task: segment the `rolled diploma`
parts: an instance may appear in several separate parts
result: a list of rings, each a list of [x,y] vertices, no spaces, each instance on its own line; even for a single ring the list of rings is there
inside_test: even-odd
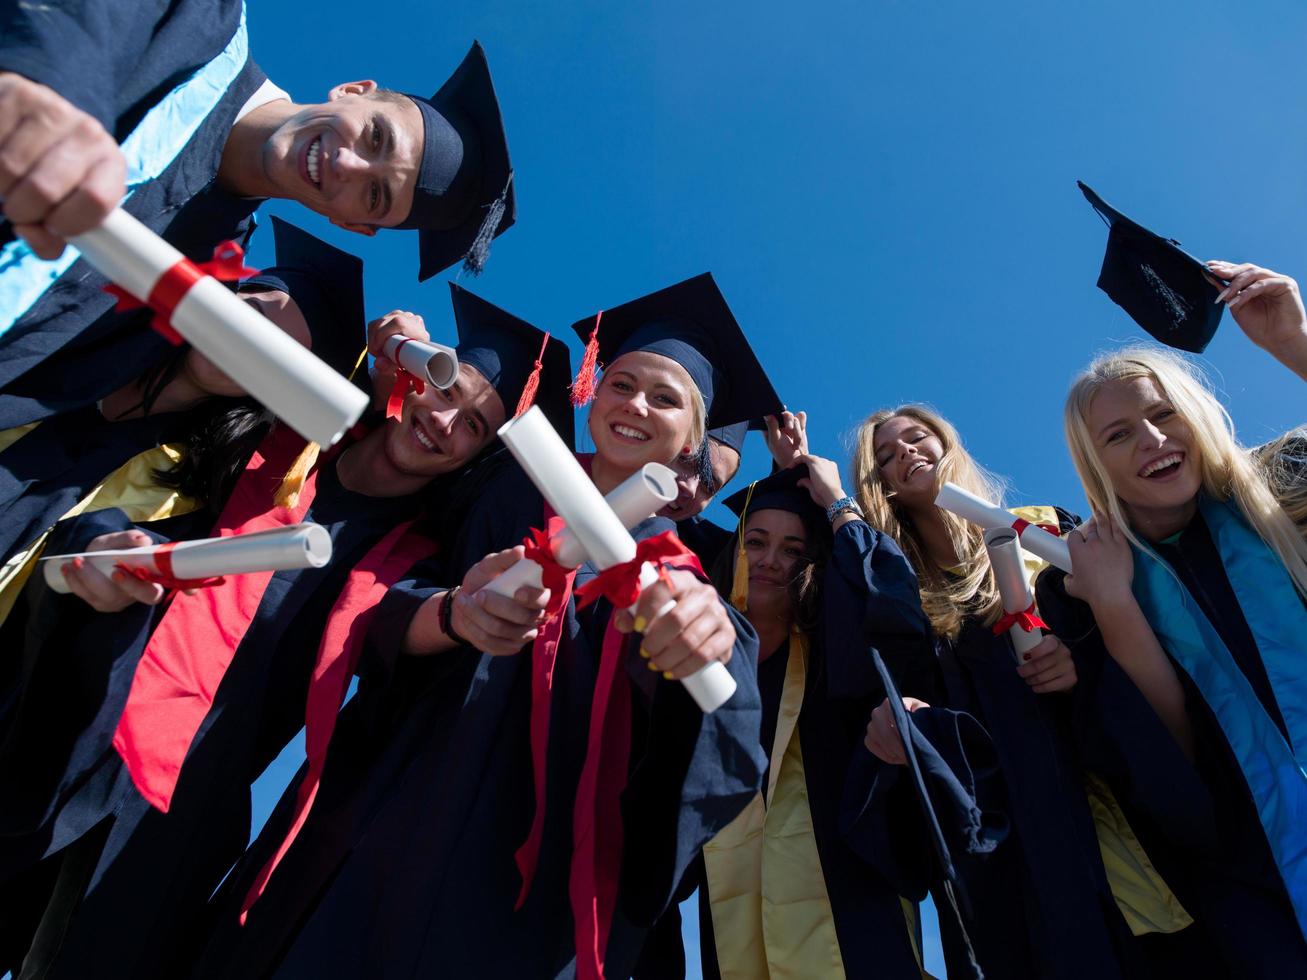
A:
[[[641,468],[604,498],[624,527],[633,527],[676,498],[677,490],[674,471],[660,464],[650,463]],[[489,591],[510,597],[523,585],[541,589],[543,582],[540,567],[534,560],[523,558],[484,587]],[[554,542],[556,563],[571,570],[585,562],[585,553],[570,528],[565,526]]]
[[[984,528],[1012,528],[1015,518],[1011,513],[982,499],[951,483],[945,483],[941,488],[935,501],[936,505]],[[1024,548],[1045,561],[1069,573],[1072,569],[1068,546],[1064,540],[1032,524],[1021,534],[1021,543]]]
[[[246,534],[177,542],[171,550],[172,575],[180,579],[201,579],[254,572],[316,567],[322,567],[331,560],[332,542],[327,531],[318,524],[307,522],[300,524]],[[80,553],[43,557],[43,573],[47,584],[56,592],[65,594],[71,591],[62,574],[62,565],[71,559],[80,557],[106,575],[111,575],[118,563],[156,573],[161,572],[155,557],[164,545],[150,545],[137,548]]]
[[[369,397],[210,276],[205,276],[188,290],[173,312],[171,323],[178,333],[240,386],[307,439],[329,447],[368,408]],[[97,228],[69,239],[94,267],[132,295],[144,300],[165,272],[183,258],[182,254],[119,207]]]
[[[398,335],[388,337],[383,350],[386,357],[396,362],[409,373],[439,389],[447,389],[458,380],[459,369],[456,351],[444,345],[420,341]]]
[[[1033,606],[1034,598],[1026,579],[1020,541],[1016,532],[1010,528],[995,528],[986,531],[983,536],[1005,613],[1014,613],[1028,610]],[[1015,623],[1008,631],[1018,662],[1022,661],[1022,655],[1037,646],[1043,638],[1043,633],[1038,627],[1028,632]]]
[[[505,424],[498,433],[538,489],[575,536],[587,558],[601,570],[632,560],[636,553],[635,541],[539,409],[534,407]],[[713,712],[729,699],[737,686],[723,664],[714,662],[681,681],[704,713]],[[646,563],[639,574],[642,589],[657,580],[657,570]]]

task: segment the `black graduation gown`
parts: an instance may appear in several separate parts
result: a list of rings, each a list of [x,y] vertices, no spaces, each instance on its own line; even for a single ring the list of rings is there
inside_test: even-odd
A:
[[[1177,667],[1195,740],[1195,762],[1189,761],[1133,682],[1107,652],[1089,606],[1066,594],[1062,572],[1045,570],[1036,588],[1041,613],[1074,652],[1079,680],[1075,693],[1075,734],[1086,763],[1107,781],[1148,855],[1196,923],[1184,932],[1204,931],[1203,943],[1212,951],[1205,968],[1210,976],[1263,978],[1307,975],[1307,950],[1246,783],[1212,710],[1184,670]],[[1283,727],[1261,660],[1201,515],[1197,515],[1175,545],[1159,548],[1206,614],[1274,720]]]
[[[676,524],[676,533],[683,543],[694,552],[699,559],[705,571],[711,575],[715,565],[734,537],[733,532],[722,528],[700,514]]]
[[[177,976],[190,966],[208,898],[243,851],[250,834],[250,785],[302,726],[308,682],[327,615],[351,569],[390,528],[413,513],[417,498],[372,498],[344,489],[329,465],[319,476],[317,494],[305,518],[324,525],[333,538],[333,561],[323,568],[276,572],[218,690],[214,703],[190,748],[168,814],[153,810],[135,789],[113,749],[104,752],[40,836],[49,835],[48,853],[66,847],[59,875],[72,894],[83,891],[73,908],[51,909],[70,916],[58,952],[50,964],[49,977],[94,976],[98,964],[114,962],[116,977]],[[116,713],[102,712],[93,740],[108,747],[122,707]],[[99,617],[92,614],[75,647],[93,651],[100,643]],[[136,663],[148,639],[148,629],[119,661]],[[123,700],[131,676],[124,676]]]
[[[116,422],[107,422],[94,405],[46,421],[0,453],[0,562],[27,546],[54,524],[91,489],[130,458],[181,435],[187,413],[174,413]]]
[[[1063,695],[1034,695],[1017,672],[1009,641],[970,619],[955,644],[936,639],[937,696],[914,693],[911,683],[901,683],[902,693],[930,703],[911,716],[939,754],[932,764],[949,767],[956,793],[974,794],[968,806],[935,801],[940,817],[967,821],[969,825],[943,828],[971,908],[967,929],[982,971],[989,978],[1106,978],[1133,975],[1129,929],[1117,909],[1104,872],[1069,725],[1069,707]],[[940,885],[940,871],[921,817],[921,808],[903,767],[885,765],[863,746],[857,749],[845,800],[850,843],[908,897],[919,901],[930,887]],[[969,976],[968,955],[945,896],[937,890],[941,935],[951,975]],[[899,676],[893,662],[886,658],[892,674]]]
[[[0,9],[0,68],[14,71],[47,85],[98,118],[121,143],[153,105],[221,52],[236,32],[242,9],[241,0],[147,0],[125,4],[99,0],[57,5],[5,3]],[[102,291],[106,279],[80,257],[25,310],[0,309],[0,325],[18,317],[0,337],[0,430],[91,404],[128,382],[165,356],[171,345],[149,326],[150,311],[114,312],[115,299]],[[236,197],[214,185],[221,154],[237,113],[267,76],[249,59],[179,155],[155,178],[136,188],[123,207],[193,260],[209,260],[215,245],[226,239],[247,241],[258,200]],[[0,248],[13,239],[12,228],[0,220]],[[13,276],[22,271],[2,261],[0,277]]]
[[[345,975],[394,976],[565,977],[574,975],[573,926],[567,886],[571,855],[572,804],[584,755],[599,646],[609,610],[602,601],[579,615],[569,606],[554,675],[544,832],[533,887],[521,911],[512,910],[521,884],[513,855],[528,833],[534,807],[529,735],[531,656],[487,657],[468,650],[429,659],[447,663],[394,732],[368,754],[362,736],[334,743],[317,806],[242,930],[234,925],[235,908],[253,872],[283,835],[290,790],[219,901],[215,931],[197,974],[206,977]],[[680,686],[655,678],[631,649],[626,651],[634,719],[630,777],[623,797],[624,845],[618,903],[606,952],[608,976],[629,976],[649,925],[666,906],[686,866],[701,844],[734,817],[758,787],[762,763],[757,750],[759,708],[755,681],[756,637],[737,619],[739,638],[729,668],[740,687],[730,704],[704,716]],[[505,528],[540,523],[541,505],[519,474],[482,496],[496,521],[483,521],[487,537],[469,553],[477,555],[514,543]],[[391,591],[387,615],[375,619],[372,640],[381,648],[394,650],[417,604],[435,589],[410,583]],[[370,678],[363,676],[351,723],[368,714]],[[665,530],[670,524],[654,519],[637,528],[637,537]]]

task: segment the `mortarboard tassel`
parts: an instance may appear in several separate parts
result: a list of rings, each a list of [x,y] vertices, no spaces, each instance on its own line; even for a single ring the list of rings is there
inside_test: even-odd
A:
[[[274,504],[279,507],[294,508],[297,502],[307,476],[316,462],[321,452],[321,446],[315,442],[308,442],[285,473],[274,495]],[[367,357],[368,350],[366,346],[357,359],[355,364],[347,378],[352,381]]]
[[[513,416],[515,418],[521,415],[533,405],[538,388],[543,368],[543,358],[551,335],[546,331],[538,356],[526,381]]]
[[[737,531],[737,549],[730,596],[730,603],[739,612],[746,613],[748,604],[748,558],[745,550],[744,529],[752,494],[758,482],[756,481],[749,485],[739,520]]]
[[[575,408],[581,408],[593,401],[596,389],[596,376],[598,365],[598,334],[603,311],[596,313],[595,325],[586,344],[582,361],[572,386],[571,404]]]
[[[497,232],[506,209],[506,198],[513,176],[511,172],[502,192],[488,207],[486,215],[478,230],[468,251],[464,257],[462,268],[474,276],[480,276],[488,259],[491,244]]]

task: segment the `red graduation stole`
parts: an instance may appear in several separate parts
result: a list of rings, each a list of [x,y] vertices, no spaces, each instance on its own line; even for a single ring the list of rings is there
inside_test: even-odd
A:
[[[306,750],[308,769],[296,792],[295,809],[289,830],[269,861],[260,870],[240,909],[242,924],[305,823],[319,789],[330,740],[373,615],[384,594],[415,562],[435,552],[436,543],[412,531],[412,520],[393,528],[352,570],[329,615],[317,655],[306,702]]]
[[[152,635],[138,665],[113,742],[138,790],[152,806],[167,813],[184,759],[240,643],[255,615],[273,573],[269,571],[230,577],[225,582],[192,595],[175,594]],[[317,470],[308,475],[295,508],[278,508],[271,502],[284,474],[306,444],[304,439],[286,426],[277,425],[262,442],[238,480],[214,530],[218,536],[256,532],[300,523],[316,493]]]

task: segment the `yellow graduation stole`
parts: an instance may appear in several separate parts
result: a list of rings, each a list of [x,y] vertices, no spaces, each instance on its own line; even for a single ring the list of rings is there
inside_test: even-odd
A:
[[[173,468],[182,458],[182,445],[167,444],[144,451],[133,457],[117,469],[59,519],[63,520],[82,514],[115,507],[121,508],[132,523],[142,523],[185,514],[198,509],[199,503],[175,490],[159,486],[154,479],[154,471]],[[53,524],[31,544],[11,557],[0,569],[0,624],[5,621],[43,552],[47,540],[54,528]],[[14,430],[6,430],[1,439]]]
[[[1096,775],[1087,772],[1085,783],[1086,794],[1109,884],[1119,910],[1136,936],[1152,932],[1173,933],[1190,926],[1193,920],[1153,865],[1136,836],[1108,785]],[[1010,509],[1013,514],[1035,524],[1059,525],[1055,508],[1038,505]],[[1023,549],[1025,572],[1031,585],[1047,563]]]

